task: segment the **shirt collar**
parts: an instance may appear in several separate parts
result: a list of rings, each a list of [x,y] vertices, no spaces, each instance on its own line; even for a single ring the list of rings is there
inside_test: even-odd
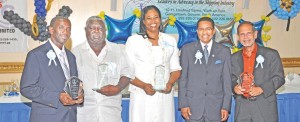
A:
[[[201,45],[203,50],[206,48],[203,46],[207,45],[208,47],[207,51],[208,50],[209,53],[212,47],[213,40],[209,40],[211,41],[207,44],[204,43],[200,40]]]
[[[254,43],[254,48],[251,53],[251,56],[256,55],[257,49],[257,45],[258,44]],[[245,56],[249,57],[246,52],[246,48],[244,46],[243,51],[244,52],[242,52],[244,56]]]
[[[88,51],[89,53],[94,55],[94,56],[99,57],[104,56],[107,52],[107,51],[111,50],[110,46],[108,46],[112,43],[110,42],[106,39],[106,44],[103,48],[98,56],[96,56],[95,52],[93,51],[88,42],[87,40],[85,43],[85,47]]]
[[[65,48],[63,44],[62,50],[57,47],[52,41],[50,38],[49,40],[48,40],[53,48],[55,53],[57,54],[55,55],[58,55],[63,52],[67,52],[65,50]]]
[[[162,33],[160,32],[159,31],[158,40],[158,45],[161,46],[165,46],[164,43],[165,43],[163,37]],[[144,38],[145,42],[146,42],[147,46],[152,46],[152,43],[147,39],[149,38]]]

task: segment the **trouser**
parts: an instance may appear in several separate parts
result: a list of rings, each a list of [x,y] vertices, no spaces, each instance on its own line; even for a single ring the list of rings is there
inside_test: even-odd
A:
[[[208,119],[206,115],[206,113],[204,113],[202,117],[198,120],[193,120],[189,119],[191,120],[186,120],[186,122],[221,122],[219,121],[213,121]]]
[[[260,111],[259,107],[257,103],[259,101],[249,101],[245,102],[241,102],[241,104],[238,111],[235,112],[239,112],[238,113],[235,119],[235,122],[265,122],[263,117]]]

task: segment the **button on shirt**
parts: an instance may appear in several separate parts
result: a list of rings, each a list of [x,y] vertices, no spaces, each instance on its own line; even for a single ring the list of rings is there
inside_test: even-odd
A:
[[[242,53],[244,54],[242,54],[244,62],[244,72],[249,72],[247,73],[253,74],[254,66],[256,58],[257,48],[257,44],[254,44],[254,48],[252,52],[251,51],[251,55],[250,57],[246,54],[246,50],[247,49],[243,48],[243,52]]]

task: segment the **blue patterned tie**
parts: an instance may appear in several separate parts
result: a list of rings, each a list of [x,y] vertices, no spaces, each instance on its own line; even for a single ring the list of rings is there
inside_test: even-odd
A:
[[[208,51],[207,47],[208,49],[208,45],[203,46],[205,47],[204,52],[205,60],[207,65],[209,55]]]

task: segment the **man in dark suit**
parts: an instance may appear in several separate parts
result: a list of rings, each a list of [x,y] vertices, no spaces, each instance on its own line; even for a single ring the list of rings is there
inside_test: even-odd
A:
[[[250,22],[245,21],[239,25],[237,29],[238,33],[238,37],[239,41],[243,46],[242,50],[237,52],[232,55],[232,83],[234,90],[234,95],[236,104],[235,107],[235,122],[278,122],[277,101],[276,95],[275,91],[285,83],[284,77],[284,73],[283,68],[280,57],[277,51],[273,49],[259,46],[254,42],[257,36],[257,32],[255,29],[254,25]],[[241,74],[248,77],[240,78]],[[249,81],[250,77],[252,83],[244,83]],[[251,84],[250,88],[249,84]]]
[[[228,114],[231,106],[232,91],[231,82],[231,69],[230,50],[226,47],[213,41],[212,38],[215,35],[214,22],[211,18],[206,17],[202,17],[197,23],[197,33],[199,40],[188,44],[184,45],[181,50],[180,62],[182,67],[182,72],[181,76],[179,80],[179,107],[181,111],[182,116],[189,122],[217,122],[224,121],[228,118]]]
[[[78,76],[77,72],[76,61],[75,56],[68,50],[64,46],[65,42],[70,38],[71,30],[71,24],[69,19],[58,16],[51,20],[49,31],[51,35],[51,39],[44,44],[30,51],[27,56],[24,69],[21,80],[21,94],[26,97],[32,100],[32,108],[30,118],[30,122],[76,122],[76,113],[77,109],[75,104],[78,104],[83,102],[82,94],[77,100],[73,100],[68,94],[64,92],[65,81],[69,79],[71,75],[72,76]]]

